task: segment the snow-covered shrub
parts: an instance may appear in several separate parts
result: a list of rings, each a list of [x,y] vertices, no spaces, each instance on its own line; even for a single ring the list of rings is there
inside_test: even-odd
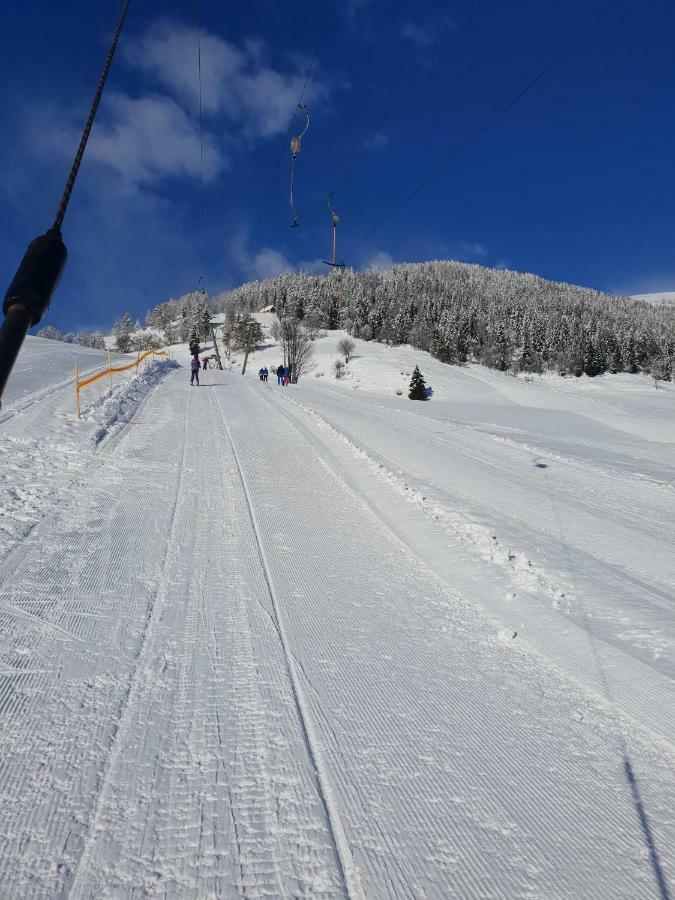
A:
[[[132,335],[130,341],[130,346],[133,351],[144,351],[150,349],[160,349],[163,345],[161,339],[155,334],[151,332],[145,332],[141,331]]]
[[[356,347],[354,341],[349,338],[342,338],[337,345],[337,350],[345,359],[345,363],[349,363],[349,362],[353,355]]]
[[[344,376],[345,372],[345,363],[339,359],[334,361],[333,366],[334,376],[337,380],[341,380]]]

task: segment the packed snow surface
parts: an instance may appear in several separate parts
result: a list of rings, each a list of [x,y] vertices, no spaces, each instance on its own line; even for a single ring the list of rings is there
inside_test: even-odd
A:
[[[293,387],[258,381],[258,368],[282,362],[273,343],[252,354],[243,378],[240,356],[190,388],[187,352],[175,352],[183,366],[159,362],[90,396],[82,420],[73,421],[71,366],[94,352],[37,340],[25,345],[0,421],[0,897],[168,897],[669,898],[675,873],[675,718],[673,705],[675,566],[675,389],[640,376],[521,379],[475,366],[446,367],[422,352],[359,342],[343,381],[332,378],[338,331],[316,341],[316,368]],[[434,392],[428,403],[409,402],[406,390],[416,363]]]

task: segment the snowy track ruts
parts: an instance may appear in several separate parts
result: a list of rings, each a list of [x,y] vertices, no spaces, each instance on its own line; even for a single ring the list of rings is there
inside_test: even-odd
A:
[[[643,800],[658,827],[655,839],[662,852],[670,840],[664,798],[673,796],[672,755],[564,679],[529,653],[502,646],[495,629],[469,601],[435,578],[346,484],[333,457],[287,420],[288,410],[275,409],[269,401],[276,389],[238,380],[219,396],[249,485],[276,590],[282,599],[287,635],[339,797],[342,822],[367,896],[415,895],[591,897],[656,896],[650,866],[634,864],[645,846],[621,768],[621,738],[627,726],[627,741],[643,783]],[[462,567],[482,568],[481,576],[457,582],[491,587],[492,569],[466,555],[452,558]],[[606,789],[589,803],[590,780],[599,777]],[[566,846],[564,860],[556,848]]]
[[[661,497],[662,489],[621,475],[604,473],[604,480],[616,486],[630,491],[627,495],[614,498],[605,491],[597,498],[598,474],[578,468],[573,472],[576,482],[568,485],[562,480],[547,483],[546,492],[550,502],[562,509],[570,507],[589,524],[579,528],[579,534],[598,544],[598,552],[618,565],[624,562],[614,547],[624,548],[630,544],[629,540],[617,540],[592,526],[598,519],[608,522],[623,536],[629,529],[633,536],[633,544],[639,536],[638,549],[643,552],[650,544],[641,537],[644,533],[652,544],[668,543],[668,538],[675,540],[675,529],[672,522],[672,498],[669,491]],[[406,412],[396,417],[386,416],[369,405],[357,413],[383,426],[389,431],[426,443],[436,444],[448,462],[455,456],[477,468],[483,475],[484,482],[501,486],[504,490],[491,492],[486,504],[487,508],[503,494],[511,498],[512,505],[507,514],[517,519],[516,491],[521,489],[531,493],[533,489],[531,450],[501,443],[496,451],[484,434],[455,424]],[[675,581],[675,568],[669,555],[663,552],[663,568],[669,569],[670,581],[665,582],[669,588]],[[650,509],[636,510],[632,501],[642,500],[645,490],[652,490]],[[353,404],[346,404],[341,397],[339,405],[349,413],[356,412]],[[395,462],[390,459],[390,465],[395,468]]]
[[[13,417],[18,413],[25,412],[37,403],[44,401],[56,392],[69,388],[73,388],[74,382],[74,378],[72,374],[69,377],[32,393],[5,404],[0,411],[0,424],[3,424]],[[98,366],[87,371],[80,372],[80,377],[83,379],[96,372],[102,367]]]
[[[347,895],[352,900],[359,900],[364,897],[358,870],[355,865],[339,811],[339,802],[327,768],[317,729],[298,674],[295,661],[288,639],[283,614],[271,573],[251,496],[236,446],[221,407],[216,398],[216,404],[236,461],[238,473],[245,495],[274,612],[276,627],[282,644],[299,716],[306,741],[307,749],[315,768],[318,784],[338,857]]]
[[[16,582],[0,567],[0,609],[17,609],[0,622],[1,670],[13,673],[0,734],[0,897],[137,897],[238,896],[339,897],[351,890],[343,877],[350,851],[366,897],[574,897],[607,900],[659,897],[652,861],[659,857],[666,881],[673,875],[667,848],[675,845],[673,755],[523,649],[508,646],[478,608],[509,584],[504,572],[438,536],[440,530],[376,478],[368,463],[302,413],[271,401],[276,390],[233,375],[208,372],[200,389],[188,387],[184,370],[166,379],[121,439],[103,453],[80,500],[39,526],[17,554]],[[186,402],[190,402],[188,444],[181,468],[182,439]],[[650,830],[652,855],[636,807],[637,795]],[[638,795],[626,783],[625,757],[629,757]]]
[[[2,679],[2,751],[0,755],[0,801],[4,828],[0,837],[0,892],[14,897],[54,895],[66,890],[78,861],[86,826],[140,647],[140,639],[151,600],[151,590],[137,578],[145,557],[154,558],[148,548],[162,547],[170,501],[160,470],[148,457],[142,439],[131,448],[132,466],[123,458],[112,460],[90,458],[90,472],[78,490],[37,526],[31,534],[0,567],[0,649],[3,663],[14,661],[14,668],[25,668],[28,674]],[[144,439],[149,439],[161,429],[162,405],[159,400],[146,417]],[[164,465],[176,463],[172,449],[166,454]]]
[[[675,748],[675,739],[670,712],[674,698],[673,681],[606,643],[596,634],[592,620],[575,621],[564,617],[548,603],[542,604],[536,592],[527,594],[519,602],[510,590],[508,571],[500,567],[486,569],[476,557],[465,559],[461,552],[462,542],[450,543],[433,516],[419,517],[420,507],[396,504],[394,496],[406,497],[405,493],[389,491],[369,470],[372,458],[361,456],[366,466],[353,466],[358,447],[318,414],[285,397],[284,402],[275,406],[312,446],[325,463],[401,543],[453,590],[458,590],[494,618],[498,626],[510,636],[516,630],[520,639],[518,645],[508,644],[514,650],[524,643],[587,688],[591,687],[603,704],[611,703]],[[313,431],[312,420],[326,426]],[[337,438],[337,442],[327,439],[326,430]],[[608,680],[612,685],[611,697],[607,690]]]
[[[100,798],[86,858],[79,869],[76,895],[87,896],[343,896],[338,857],[330,844],[330,827],[324,816],[311,760],[307,756],[282,649],[272,620],[259,553],[233,456],[219,425],[208,375],[200,389],[188,389],[190,419],[186,431],[189,443],[166,568],[161,577],[165,595],[144,646],[143,657]],[[174,409],[185,399],[184,373],[180,373],[171,390]]]
[[[445,423],[457,439],[451,444],[407,420],[421,418],[408,412],[387,421],[375,408],[331,396],[327,408],[313,413],[373,461],[389,470],[390,476],[442,522],[447,520],[448,528],[476,545],[477,551],[506,563],[513,573],[516,590],[539,583],[549,595],[547,602],[566,616],[568,612],[581,623],[592,616],[594,631],[669,677],[673,675],[672,611],[674,569],[667,537],[675,538],[671,523],[671,493],[636,483],[627,485],[625,477],[607,476],[619,495],[625,490],[624,505],[648,510],[645,490],[658,509],[664,531],[648,537],[642,527],[648,513],[637,516],[634,528],[628,528],[621,513],[621,501],[588,500],[598,489],[589,473],[576,472],[573,485],[566,485],[557,469],[535,475],[530,456],[520,448],[496,448],[488,438]],[[427,423],[441,428],[442,421],[428,419]],[[317,404],[313,394],[309,409]]]
[[[182,510],[182,496],[183,474],[185,469],[187,436],[190,432],[189,427],[190,404],[186,402],[182,436],[182,444],[175,495],[168,525],[169,533],[158,584],[148,612],[137,658],[120,712],[120,717],[114,731],[114,739],[105,764],[105,770],[98,786],[96,803],[88,824],[88,829],[69,891],[78,896],[83,895],[82,886],[87,880],[96,844],[97,832],[101,829],[100,812],[104,804],[109,801],[110,778],[119,761],[131,724],[134,702],[148,673],[148,660],[157,623],[161,617],[167,596],[167,564],[171,557],[178,552],[176,540],[176,525]]]

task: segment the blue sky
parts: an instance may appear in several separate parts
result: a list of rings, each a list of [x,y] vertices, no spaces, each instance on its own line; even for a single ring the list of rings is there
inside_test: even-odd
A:
[[[338,255],[356,267],[447,257],[504,266],[621,293],[675,289],[673,201],[675,194],[675,8],[664,0],[627,0],[488,131],[366,242],[363,236],[533,78],[611,4],[611,0],[572,0],[559,4],[538,0],[425,2],[386,0],[211,2],[148,3],[134,0],[63,232],[71,258],[46,321],[63,328],[107,327],[128,308],[137,317],[156,303],[194,288],[203,269],[210,293],[300,265],[319,271],[330,253],[329,190],[340,216]],[[121,4],[118,0],[70,4],[29,0],[4,5],[0,14],[0,81],[3,91],[0,155],[0,270],[8,284],[28,241],[50,225]],[[206,265],[201,258],[195,9],[201,7],[206,189]],[[313,118],[297,164],[295,198],[302,226],[292,230],[288,203],[289,137],[303,126],[294,109],[316,51],[305,96]]]

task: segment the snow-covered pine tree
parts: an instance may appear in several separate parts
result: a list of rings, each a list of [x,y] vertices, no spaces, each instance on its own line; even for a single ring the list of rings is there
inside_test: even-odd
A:
[[[97,329],[91,336],[90,345],[93,349],[104,350],[106,349],[105,339],[102,333]]]
[[[615,343],[611,356],[609,367],[610,374],[616,374],[622,371],[623,367],[623,362],[619,343]]]
[[[511,365],[511,351],[510,344],[504,323],[500,320],[494,335],[494,351],[495,367],[500,371],[507,371]]]
[[[206,294],[204,293],[202,297],[198,302],[195,316],[201,339],[208,340],[211,336],[211,312]]]
[[[427,400],[427,389],[425,381],[420,371],[418,366],[416,366],[413,372],[410,384],[408,397],[412,400]]]
[[[126,353],[130,351],[131,347],[131,334],[133,330],[133,323],[129,312],[126,312],[119,324],[116,339],[116,348],[118,352]]]
[[[37,337],[52,340],[56,340],[60,341],[63,340],[63,333],[58,329],[51,325],[47,325],[41,329],[37,332]]]
[[[661,380],[665,382],[670,382],[672,379],[672,364],[669,356],[665,351],[655,361],[652,370],[652,376],[655,380]]]
[[[597,343],[593,338],[589,338],[585,348],[583,369],[585,374],[591,377],[597,376],[605,372],[604,361]]]
[[[188,338],[189,350],[191,355],[194,356],[199,354],[200,347],[199,332],[198,327],[196,322],[193,323],[190,328]]]

